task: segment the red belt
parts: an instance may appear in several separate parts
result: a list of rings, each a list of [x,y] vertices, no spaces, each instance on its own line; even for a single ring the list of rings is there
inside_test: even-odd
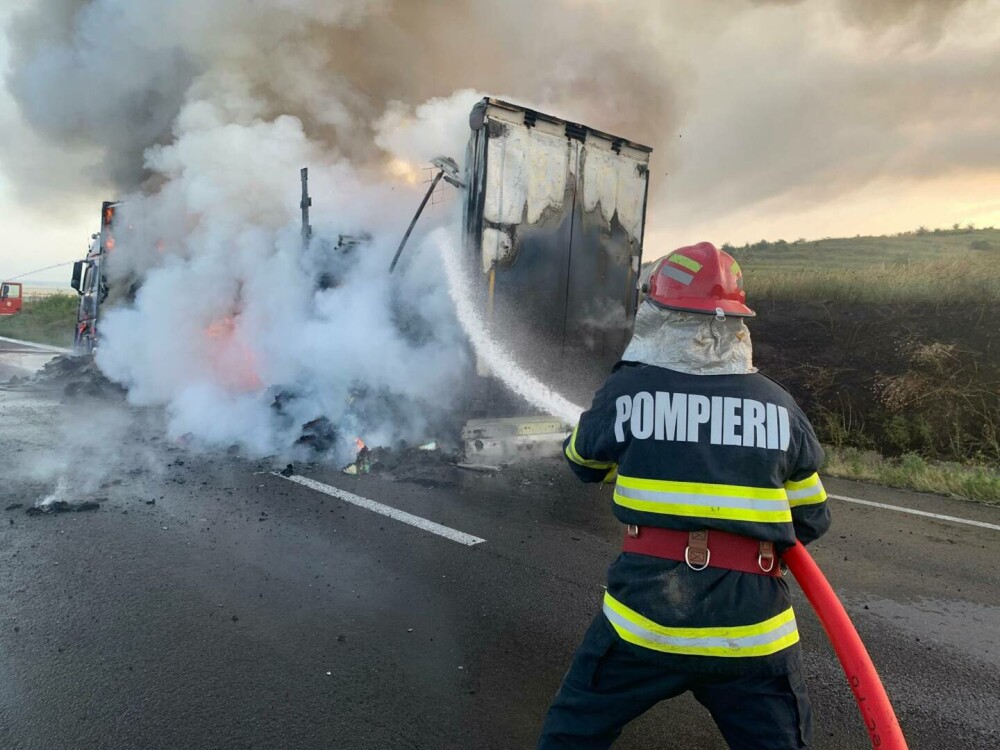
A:
[[[684,562],[693,570],[699,571],[709,567],[780,577],[782,573],[773,542],[760,541],[748,537],[716,530],[689,532],[658,527],[627,525],[623,547],[624,551]]]

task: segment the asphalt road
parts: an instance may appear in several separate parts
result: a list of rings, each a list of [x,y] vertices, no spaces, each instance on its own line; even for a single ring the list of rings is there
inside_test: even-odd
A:
[[[569,659],[599,604],[606,567],[616,554],[620,530],[609,511],[610,490],[581,486],[558,461],[488,475],[446,468],[423,472],[424,487],[400,477],[349,477],[330,467],[296,466],[298,474],[486,540],[471,547],[270,474],[282,464],[227,456],[204,457],[149,435],[155,413],[118,418],[105,409],[0,389],[0,747],[12,750],[204,748],[530,748]],[[810,550],[842,596],[882,675],[912,748],[1000,748],[1000,531],[832,500],[835,527]],[[858,749],[869,744],[842,673],[809,606],[795,588],[819,750]],[[706,711],[686,696],[658,707],[628,728],[616,748],[725,748]],[[840,494],[1000,525],[1000,509],[831,480],[827,488]],[[65,499],[101,501],[100,510],[36,517],[3,506],[37,501],[59,488]],[[95,425],[107,437],[90,450],[83,439]],[[88,460],[103,465],[100,473],[85,470]]]
[[[12,377],[25,377],[30,375],[56,355],[56,351],[47,351],[43,348],[27,345],[15,339],[0,337],[0,383]]]

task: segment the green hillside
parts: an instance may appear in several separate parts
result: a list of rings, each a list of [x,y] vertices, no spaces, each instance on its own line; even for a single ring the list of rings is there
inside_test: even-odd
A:
[[[858,236],[851,238],[833,238],[811,241],[766,241],[740,246],[725,245],[724,249],[757,268],[799,270],[812,267],[830,269],[926,261],[952,260],[1000,253],[1000,229],[975,229],[926,230],[883,236]]]
[[[60,295],[50,296],[35,300],[26,300],[21,312],[12,316],[0,316],[0,336],[13,338],[60,346],[72,346],[78,299],[75,295]]]
[[[738,259],[744,271],[748,295],[753,299],[816,300],[842,302],[907,302],[959,300],[974,304],[1000,301],[1000,230],[992,229],[923,230],[892,236],[870,236],[790,242],[762,242],[736,247],[726,245],[725,249]]]

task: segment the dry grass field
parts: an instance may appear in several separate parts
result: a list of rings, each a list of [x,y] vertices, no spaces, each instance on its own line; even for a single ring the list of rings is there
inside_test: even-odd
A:
[[[732,250],[744,269],[748,294],[760,317],[751,323],[759,365],[786,386],[805,407],[824,443],[831,447],[827,472],[917,489],[928,489],[991,502],[1000,502],[1000,338],[995,321],[1000,319],[1000,230],[949,229],[888,236],[792,243],[762,243]]]

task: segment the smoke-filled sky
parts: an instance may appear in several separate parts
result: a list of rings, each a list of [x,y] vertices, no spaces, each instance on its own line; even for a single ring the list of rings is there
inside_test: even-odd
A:
[[[402,152],[416,157],[435,149],[397,142],[384,151],[386,134],[376,137],[376,123],[404,119],[419,104],[464,88],[497,94],[655,146],[646,249],[648,256],[700,239],[729,242],[878,233],[954,223],[1000,224],[1000,4],[997,0],[595,0],[406,2],[399,0],[161,0],[4,0],[0,17],[7,35],[0,43],[9,95],[0,100],[0,215],[6,242],[0,257],[0,277],[80,256],[96,223],[100,200],[140,189],[156,191],[171,168],[184,168],[174,143],[179,136],[213,127],[270,127],[285,114],[289,137],[305,136],[301,158],[344,158],[360,169],[379,169]],[[269,155],[253,151],[254,140],[236,138],[216,162],[220,170],[233,168],[226,158],[260,162],[242,172],[259,180]],[[271,174],[294,194],[296,174]],[[464,122],[440,123],[441,133],[461,133]],[[64,268],[39,277],[65,279]]]

